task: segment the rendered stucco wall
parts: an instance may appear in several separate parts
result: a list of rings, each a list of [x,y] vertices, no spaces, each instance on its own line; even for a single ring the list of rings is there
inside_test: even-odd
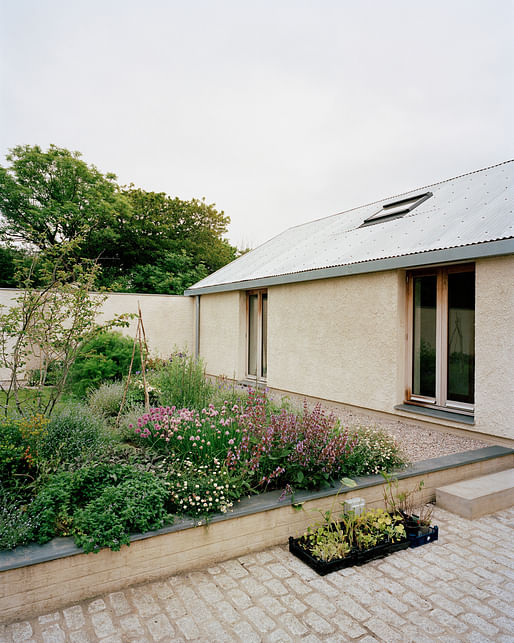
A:
[[[192,352],[194,348],[194,299],[189,297],[177,296],[113,293],[108,296],[102,308],[102,315],[111,320],[116,314],[125,313],[137,313],[139,301],[148,343],[152,355],[168,356],[175,348]],[[8,307],[20,291],[13,289],[0,289],[0,304]],[[129,327],[118,329],[128,337],[134,337],[137,323],[137,319],[131,321]],[[4,381],[9,378],[9,371],[5,368],[0,368],[0,380]],[[26,365],[28,369],[39,367],[36,359]]]
[[[20,295],[20,291],[13,289],[0,289],[0,312],[5,313],[10,306],[16,304],[15,299]],[[10,370],[4,367],[0,367],[0,381],[7,381],[10,377]],[[6,354],[10,354],[10,349],[15,345],[13,340],[6,345]],[[27,369],[36,368],[36,361],[30,361],[30,359],[26,367]]]
[[[151,354],[163,357],[169,356],[174,349],[186,350],[192,352],[194,348],[194,299],[190,297],[167,295],[156,295],[113,293],[108,295],[102,309],[103,315],[107,318],[112,318],[115,314],[126,313],[138,313],[138,302],[139,302],[148,343]],[[132,319],[128,328],[120,328],[121,333],[133,338],[136,331],[137,319]]]
[[[200,299],[200,355],[206,366],[206,372],[211,375],[224,375],[229,378],[240,379],[244,377],[245,366],[246,302],[245,294],[236,291],[206,295],[202,295]]]
[[[481,432],[502,436],[514,439],[514,256],[482,259],[476,262],[476,307],[475,328],[476,375],[475,430]]]
[[[268,386],[358,406],[390,412],[403,393],[405,307],[403,296],[405,278],[400,271],[378,273],[279,286],[268,289]]]

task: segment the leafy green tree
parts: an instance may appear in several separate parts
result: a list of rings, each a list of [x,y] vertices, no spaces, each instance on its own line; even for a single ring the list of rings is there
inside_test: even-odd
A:
[[[103,270],[101,285],[108,287],[114,291],[121,292],[176,294],[182,294],[188,287],[207,276],[208,272],[203,263],[195,265],[195,260],[183,252],[166,252],[161,254],[154,263],[148,263],[136,265],[127,272],[122,272],[107,268]]]
[[[0,382],[0,387],[5,397],[4,412],[8,414],[11,401],[21,414],[33,413],[35,409],[49,415],[64,391],[70,371],[84,344],[106,330],[128,325],[127,314],[116,315],[114,319],[101,323],[97,321],[105,296],[91,294],[98,266],[91,262],[76,263],[70,267],[67,250],[73,253],[75,249],[73,242],[41,253],[34,258],[34,264],[40,264],[39,278],[43,285],[34,286],[34,270],[28,270],[24,277],[23,286],[10,307],[0,306],[0,366],[9,369],[9,378],[7,382]],[[25,371],[30,362],[37,367],[39,377],[35,407],[19,393],[24,385]],[[53,366],[57,366],[55,385],[47,396],[42,395],[49,371]]]
[[[17,272],[21,265],[30,265],[30,257],[21,249],[8,245],[0,246],[0,288],[16,288],[18,285]]]
[[[116,183],[114,174],[103,174],[83,161],[80,154],[53,145],[45,152],[38,146],[17,146],[6,156],[11,165],[6,168],[0,166],[0,239],[21,241],[40,251],[45,251],[62,243],[73,243],[75,260],[90,259],[97,261],[102,270],[97,279],[96,288],[101,285],[117,290],[180,294],[192,283],[236,258],[238,250],[225,239],[229,218],[203,199],[181,200],[162,193],[148,192],[131,186],[122,190]]]
[[[130,207],[116,183],[114,174],[103,175],[94,167],[82,161],[78,152],[73,152],[51,145],[46,153],[38,146],[15,146],[6,157],[11,164],[8,168],[0,167],[0,210],[3,216],[2,234],[4,239],[21,240],[39,249],[44,250],[63,242],[81,239],[81,244],[76,247],[78,251],[90,238],[93,231],[106,225]]]
[[[187,201],[170,197],[163,193],[147,192],[143,190],[131,188],[124,192],[132,207],[125,215],[112,222],[108,234],[115,236],[116,257],[120,267],[126,269],[142,264],[141,257],[145,259],[145,264],[156,265],[162,257],[162,253],[171,252],[179,255],[183,253],[191,259],[194,265],[203,264],[208,272],[215,271],[235,258],[237,250],[223,238],[230,220],[212,204],[208,204],[203,200],[194,199]],[[102,230],[97,230],[97,236],[92,238],[92,243],[96,244],[96,253],[100,247],[106,245],[102,238],[106,233]],[[94,256],[95,252],[90,248],[87,256]]]

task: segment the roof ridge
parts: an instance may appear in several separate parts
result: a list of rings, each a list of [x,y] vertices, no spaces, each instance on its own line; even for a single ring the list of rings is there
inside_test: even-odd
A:
[[[345,214],[380,203],[394,199],[419,190],[423,190],[434,186],[439,185],[474,174],[488,170],[510,163],[514,162],[514,159],[510,159],[505,161],[498,163],[476,170],[471,171],[423,186],[402,192],[398,194],[383,198],[345,210],[311,220],[291,227],[285,230],[289,230],[301,227],[333,217]]]

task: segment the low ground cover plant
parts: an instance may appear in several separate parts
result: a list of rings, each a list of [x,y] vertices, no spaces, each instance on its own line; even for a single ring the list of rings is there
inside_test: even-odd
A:
[[[204,520],[214,513],[227,512],[242,496],[274,489],[315,489],[332,484],[343,476],[362,475],[381,469],[391,470],[405,464],[398,447],[389,436],[366,429],[350,430],[342,427],[338,419],[318,406],[295,411],[290,404],[275,403],[265,391],[242,389],[222,379],[214,381],[207,379],[201,361],[177,352],[166,360],[150,360],[145,371],[145,383],[152,390],[151,409],[145,409],[141,373],[134,372],[129,381],[104,381],[81,402],[66,401],[50,418],[41,415],[30,418],[8,417],[0,423],[0,475],[5,495],[0,534],[0,549],[32,541],[44,542],[57,535],[71,535],[84,550],[94,552],[106,546],[116,549],[129,542],[131,533],[152,530],[172,521],[172,514]]]

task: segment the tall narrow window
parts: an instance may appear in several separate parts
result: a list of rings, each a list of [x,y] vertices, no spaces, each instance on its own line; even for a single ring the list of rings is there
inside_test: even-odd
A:
[[[436,307],[437,281],[436,276],[426,276],[414,277],[413,343],[413,381],[412,390],[414,394],[435,398],[436,392]]]
[[[247,292],[247,375],[258,380],[266,378],[267,374],[267,291],[260,290]]]
[[[474,401],[474,322],[475,300],[475,275],[473,265],[447,267],[411,273],[409,277],[410,324],[409,345],[411,359],[408,401],[420,404],[428,404],[472,413]]]
[[[474,332],[475,302],[474,303],[475,277],[473,272],[448,274],[448,343],[447,366],[447,398],[458,402],[472,404],[474,400]]]

